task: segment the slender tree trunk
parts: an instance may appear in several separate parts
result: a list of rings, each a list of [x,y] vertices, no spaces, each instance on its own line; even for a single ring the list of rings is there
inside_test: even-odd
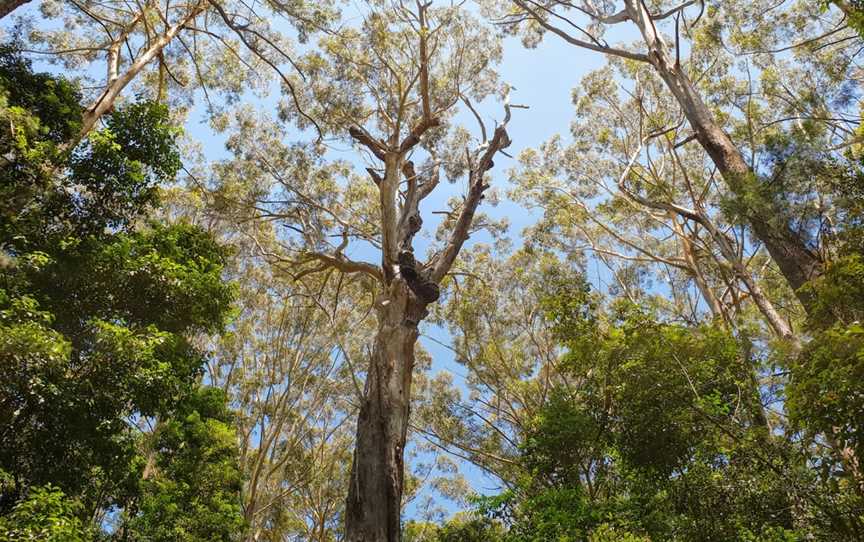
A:
[[[4,18],[16,9],[25,4],[30,2],[30,0],[0,0],[0,18]]]
[[[667,67],[659,70],[660,74],[680,103],[697,139],[709,155],[735,196],[746,196],[753,173],[730,138],[716,123],[702,100],[696,93],[688,77],[680,69]],[[774,202],[766,201],[762,209],[745,209],[745,217],[756,237],[763,243],[792,289],[806,307],[809,303],[797,290],[821,272],[822,263],[817,253],[809,249],[799,235],[792,231],[784,219],[782,210]]]
[[[67,143],[68,148],[72,149],[92,131],[96,124],[102,116],[111,111],[118,97],[128,84],[132,82],[151,61],[157,58],[182,29],[198,15],[204,11],[206,4],[202,0],[191,9],[181,21],[166,29],[164,33],[153,40],[148,49],[138,56],[121,75],[118,70],[119,58],[119,48],[122,42],[118,40],[112,46],[108,55],[108,80],[105,88],[99,97],[83,114],[81,130],[75,139]],[[143,16],[143,11],[129,23],[126,33],[130,32]]]
[[[418,337],[418,323],[427,314],[426,305],[411,292],[403,278],[397,278],[392,281],[387,294],[378,301],[378,329],[375,337],[357,424],[357,440],[355,448],[346,509],[346,541],[351,542],[399,542],[401,535],[401,499],[403,487],[403,455],[407,435],[415,345]]]
[[[692,83],[677,61],[673,61],[643,2],[636,0],[626,0],[627,14],[639,28],[649,51],[649,59],[680,105],[698,141],[706,151],[734,195],[742,199],[747,197],[755,175],[736,146],[720,126]],[[745,209],[745,218],[754,234],[765,246],[786,280],[806,309],[810,304],[810,300],[798,290],[807,282],[821,273],[823,263],[817,253],[808,247],[803,239],[790,228],[780,207],[773,201],[767,201],[758,208]]]

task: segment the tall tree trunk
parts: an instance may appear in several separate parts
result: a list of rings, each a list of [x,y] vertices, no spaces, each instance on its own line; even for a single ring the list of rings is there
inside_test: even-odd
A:
[[[415,345],[418,337],[418,323],[427,315],[426,304],[411,292],[403,278],[393,279],[386,295],[377,302],[378,329],[375,337],[357,424],[357,439],[355,448],[346,509],[346,541],[351,542],[399,542],[401,535],[401,499],[403,487],[403,454],[407,435]]]
[[[627,15],[638,26],[649,49],[649,59],[680,105],[694,132],[695,137],[710,157],[730,189],[736,197],[743,199],[748,197],[755,175],[733,142],[718,124],[693,84],[677,62],[673,61],[643,2],[636,0],[626,0]],[[799,289],[807,282],[821,273],[823,264],[819,255],[808,247],[803,239],[790,228],[783,211],[775,201],[766,201],[757,208],[746,208],[745,217],[754,234],[764,245],[786,280],[806,309],[811,302]]]
[[[679,68],[665,66],[659,69],[660,74],[680,103],[698,141],[709,155],[733,193],[739,197],[747,197],[753,173],[728,135],[716,124],[707,107],[695,91],[688,77]],[[821,273],[822,263],[817,253],[807,247],[803,239],[790,229],[783,212],[775,202],[767,201],[758,209],[745,209],[745,217],[755,236],[763,243],[790,286],[806,308],[809,303],[798,291],[804,284]],[[658,61],[658,68],[664,63]]]
[[[16,9],[25,4],[30,2],[30,0],[0,0],[0,18],[4,18]]]

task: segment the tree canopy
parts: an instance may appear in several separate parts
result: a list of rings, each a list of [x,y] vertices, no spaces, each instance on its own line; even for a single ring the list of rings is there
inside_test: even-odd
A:
[[[768,542],[864,540],[864,130],[861,125],[864,6],[860,1],[516,0],[434,1],[195,0],[176,3],[73,0],[2,0],[0,15],[0,541],[488,542]]]

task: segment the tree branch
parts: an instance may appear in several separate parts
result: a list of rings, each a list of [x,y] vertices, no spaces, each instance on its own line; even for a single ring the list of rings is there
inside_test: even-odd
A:
[[[646,54],[629,51],[597,44],[581,40],[570,35],[566,32],[556,27],[545,20],[534,10],[526,5],[525,0],[514,0],[514,3],[531,15],[532,19],[545,29],[557,35],[569,43],[576,46],[591,50],[642,62],[649,62],[649,58]]]
[[[368,148],[379,160],[384,161],[387,150],[386,145],[382,142],[374,137],[361,126],[351,126],[349,129],[349,135],[359,143]]]
[[[444,250],[437,257],[429,280],[438,283],[445,276],[452,266],[464,243],[469,238],[469,230],[472,224],[476,210],[483,198],[483,193],[490,186],[484,182],[485,173],[493,167],[493,158],[496,153],[510,145],[505,123],[496,128],[492,139],[489,143],[476,166],[469,173],[469,193],[454,226]],[[509,121],[509,106],[506,114]]]

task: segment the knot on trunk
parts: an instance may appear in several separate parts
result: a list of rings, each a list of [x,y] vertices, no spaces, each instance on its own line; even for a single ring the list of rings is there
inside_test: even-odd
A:
[[[400,273],[413,293],[422,301],[427,304],[435,302],[440,296],[440,288],[436,283],[428,279],[419,269],[415,258],[412,252],[408,250],[401,250],[398,255],[398,261]]]
[[[418,213],[413,213],[408,217],[408,222],[409,230],[411,234],[415,234],[420,231],[423,223],[422,219]]]

